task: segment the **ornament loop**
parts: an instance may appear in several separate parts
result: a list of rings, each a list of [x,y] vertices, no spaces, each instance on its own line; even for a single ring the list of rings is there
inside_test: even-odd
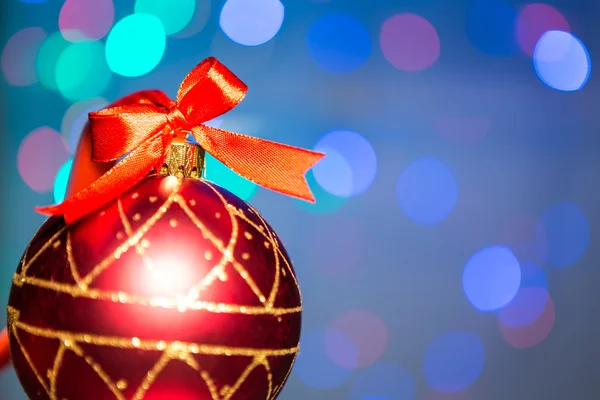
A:
[[[171,107],[166,115],[167,123],[170,128],[170,132],[174,135],[180,135],[182,130],[187,128],[187,122],[185,117],[176,104]]]
[[[161,175],[168,175],[175,176],[179,178],[187,177],[197,179],[201,178],[205,169],[205,151],[199,146],[186,142],[185,139],[177,138],[170,143],[164,163],[160,171]]]

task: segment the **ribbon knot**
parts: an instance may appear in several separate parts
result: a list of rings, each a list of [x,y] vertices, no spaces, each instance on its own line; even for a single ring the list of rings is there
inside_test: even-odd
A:
[[[167,120],[167,124],[170,129],[172,134],[175,134],[183,130],[189,130],[186,119],[182,112],[180,110],[175,102],[170,108],[166,116]]]
[[[253,182],[278,192],[313,202],[314,198],[306,181],[304,175],[324,154],[211,127],[202,124],[229,111],[239,104],[247,92],[247,86],[236,76],[215,58],[210,57],[199,64],[183,79],[175,102],[161,91],[156,90],[133,93],[113,103],[111,107],[89,114],[92,145],[92,160],[96,162],[107,162],[116,160],[127,154],[122,160],[89,186],[57,205],[35,208],[39,212],[49,215],[63,215],[67,223],[72,223],[97,210],[135,186],[154,169],[163,164],[168,147],[172,140],[191,132],[197,142],[207,152],[240,175]]]

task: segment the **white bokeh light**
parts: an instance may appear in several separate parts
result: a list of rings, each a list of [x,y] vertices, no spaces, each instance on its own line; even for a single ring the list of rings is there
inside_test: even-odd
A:
[[[533,59],[535,70],[540,80],[550,87],[560,91],[576,91],[581,89],[586,84],[590,74],[591,68],[590,58],[587,50],[585,46],[579,39],[569,32],[557,31],[547,31],[539,40],[534,50]]]
[[[280,0],[227,0],[223,6],[221,11],[219,23],[222,30],[231,40],[239,44],[247,46],[255,46],[263,44],[271,40],[279,31],[282,25],[284,17],[284,7]]]

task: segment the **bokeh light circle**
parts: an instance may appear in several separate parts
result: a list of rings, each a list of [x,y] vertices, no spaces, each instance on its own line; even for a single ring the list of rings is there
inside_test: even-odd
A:
[[[59,16],[59,27],[62,34],[65,39],[71,42],[76,42],[84,40],[97,40],[103,38],[108,33],[114,22],[114,5],[112,0],[66,0],[62,5]]]
[[[462,146],[470,146],[482,142],[489,132],[491,125],[489,118],[483,117],[465,117],[441,116],[436,118],[434,123],[436,131],[443,137],[449,141]]]
[[[452,331],[441,335],[431,342],[425,353],[423,364],[423,372],[427,382],[430,387],[443,392],[458,392],[471,386],[479,377],[483,369],[485,355],[483,345],[480,338],[475,334],[467,331]]]
[[[344,367],[351,368],[355,366],[362,367],[368,366],[376,362],[384,352],[387,346],[387,340],[388,336],[386,324],[378,315],[368,310],[356,309],[346,311],[334,319],[328,327],[328,331],[341,332],[352,341],[356,348],[358,357],[354,364],[347,365],[348,358],[344,353],[338,352],[339,348],[326,347],[326,352],[333,362]]]
[[[181,31],[173,35],[172,37],[177,38],[188,38],[194,36],[200,32],[206,25],[209,19],[211,11],[211,2],[203,0],[196,0],[195,10],[191,20],[185,28]]]
[[[353,179],[353,169],[348,160],[336,150],[326,147],[321,146],[314,149],[326,153],[327,157],[318,163],[313,168],[313,172],[316,180],[325,190],[334,195],[342,197],[350,197],[352,193]]]
[[[547,262],[551,265],[557,268],[564,268],[570,266],[578,261],[585,254],[590,242],[590,225],[586,216],[579,206],[571,202],[562,202],[554,205],[547,209],[541,216],[537,231],[537,236],[546,240],[548,244]]]
[[[67,188],[73,162],[73,159],[70,159],[60,167],[54,181],[53,197],[56,204],[60,203],[64,200]]]
[[[498,310],[510,302],[518,292],[521,282],[521,269],[517,259],[510,249],[504,246],[490,246],[477,251],[468,261],[464,268],[462,277],[463,289],[467,298],[476,309],[486,312]]]
[[[147,14],[133,14],[122,19],[111,29],[106,41],[106,59],[111,70],[120,75],[128,77],[135,77],[144,75],[150,72],[158,65],[164,54],[166,43],[166,36],[161,20],[155,16]]]
[[[350,15],[343,13],[330,13],[320,18],[311,25],[307,38],[307,44],[310,55],[319,66],[330,73],[343,74],[353,72],[362,66],[368,59],[372,50],[372,43],[369,31],[361,21]]]
[[[539,287],[523,287],[518,292],[514,298],[498,312],[498,318],[501,323],[507,327],[520,327],[528,325],[534,322],[544,312],[548,298],[548,293],[545,288]]]
[[[103,98],[98,97],[74,103],[68,108],[63,117],[60,130],[67,143],[70,152],[74,154],[77,148],[84,127],[88,120],[88,114],[91,112],[100,110],[108,105],[108,101]]]
[[[521,288],[537,288],[548,289],[548,283],[546,275],[544,271],[537,264],[530,262],[524,262],[520,261],[521,273]]]
[[[258,186],[254,183],[237,174],[218,160],[207,153],[206,158],[206,179],[211,181],[231,192],[243,200],[248,201],[253,197],[257,190]]]
[[[536,320],[529,324],[521,326],[508,326],[498,317],[498,322],[501,334],[507,343],[513,347],[518,348],[527,348],[532,347],[544,341],[549,335],[554,327],[555,319],[555,307],[552,299],[548,294],[545,304],[544,310]]]
[[[434,225],[444,220],[453,210],[456,204],[458,196],[457,180],[451,170],[443,163],[435,158],[425,157],[416,160],[407,165],[402,172],[397,185],[397,200],[401,210],[412,220],[423,225]]]
[[[320,214],[326,214],[331,213],[337,210],[345,204],[347,200],[347,198],[342,197],[331,194],[321,187],[315,178],[313,171],[309,170],[305,176],[310,189],[315,199],[314,204],[306,201],[294,199],[293,201],[302,209],[311,213]]]
[[[325,330],[316,330],[302,335],[300,342],[300,351],[294,366],[293,374],[305,384],[310,387],[318,389],[331,389],[339,386],[347,381],[351,376],[353,371],[336,364],[327,357],[325,350],[326,336],[327,334]],[[351,341],[346,338],[342,339],[342,333],[338,332],[328,340],[336,340],[343,343],[343,348],[350,353],[356,352],[351,347]]]
[[[55,78],[58,90],[64,97],[70,100],[75,101],[88,99],[98,95],[105,90],[109,83],[111,78],[111,73],[106,62],[104,45],[100,42],[80,42],[69,45],[61,54],[57,61],[55,74]]]
[[[38,51],[40,47],[47,37],[47,33],[41,27],[29,27],[16,32],[6,43],[2,51],[0,64],[5,78],[8,83],[13,86],[27,86],[33,84],[38,81],[35,62]]]
[[[503,56],[514,54],[518,49],[515,37],[515,30],[517,14],[517,10],[511,5],[501,0],[476,0],[467,12],[466,21],[466,32],[471,42],[481,51],[486,54]]]
[[[382,363],[378,363],[360,371],[353,380],[350,389],[350,400],[380,399],[393,400],[410,400],[414,399],[415,393],[415,386],[414,379],[408,371],[401,367],[392,364]]]
[[[52,90],[56,90],[58,89],[56,81],[56,69],[58,60],[63,52],[71,43],[64,39],[60,32],[55,32],[47,37],[40,47],[35,62],[36,70],[40,83],[46,88]]]
[[[17,157],[17,166],[21,177],[28,186],[35,191],[40,192],[47,192],[53,189],[56,174],[61,167],[70,157],[64,138],[56,131],[48,127],[41,127],[31,132],[24,138],[19,147]]]
[[[530,56],[533,56],[535,47],[540,38],[548,31],[555,30],[568,32],[571,28],[564,16],[557,10],[553,7],[542,3],[526,4],[520,11],[516,23],[516,35],[518,43],[523,52]]]
[[[541,81],[551,88],[561,91],[576,91],[581,89],[587,83],[591,70],[591,63],[588,51],[584,44],[576,37],[571,33],[559,31],[548,31],[541,37],[536,46],[533,54],[534,66],[537,74]]]
[[[331,361],[332,361],[337,365],[345,368],[351,370],[355,369],[357,365],[359,354],[354,342],[346,335],[338,330],[328,329],[325,333],[324,345],[325,347],[325,352]]]
[[[440,41],[436,29],[424,18],[418,15],[409,13],[395,15],[387,19],[383,24],[380,31],[380,46],[386,60],[396,68],[403,71],[410,72],[418,71],[426,69],[430,67],[438,60],[440,53]]]
[[[222,30],[231,40],[239,44],[247,46],[253,46],[260,45],[269,41],[274,38],[279,31],[283,23],[284,17],[284,6],[280,0],[227,0],[223,6],[220,15],[219,23]]]
[[[342,130],[329,132],[319,140],[314,149],[327,155],[312,168],[316,180],[325,190],[334,195],[341,197],[351,197],[365,192],[371,185],[375,177],[377,169],[377,161],[375,151],[369,142],[361,135],[352,131]]]
[[[185,28],[191,22],[196,6],[196,0],[136,0],[134,9],[136,13],[147,14],[153,15],[160,19],[163,25],[166,34],[169,35],[179,32]]]

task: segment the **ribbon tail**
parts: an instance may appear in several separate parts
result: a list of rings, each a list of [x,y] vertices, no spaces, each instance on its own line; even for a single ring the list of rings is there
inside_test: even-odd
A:
[[[52,216],[63,215],[67,224],[73,223],[85,216],[99,209],[111,201],[119,197],[146,177],[162,156],[164,148],[161,132],[135,149],[119,163],[113,167],[89,186],[58,205],[37,207],[36,212]]]
[[[316,201],[305,178],[305,173],[325,155],[325,154],[231,132],[203,125],[192,129],[192,134],[200,146],[235,172],[254,183],[278,192],[312,202]]]

